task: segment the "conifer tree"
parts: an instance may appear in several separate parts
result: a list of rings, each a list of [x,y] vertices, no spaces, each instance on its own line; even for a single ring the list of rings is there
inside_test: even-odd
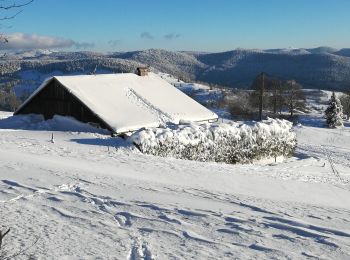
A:
[[[331,128],[334,128],[343,126],[343,109],[342,105],[340,101],[336,96],[334,92],[333,92],[327,108],[325,111],[325,116],[327,125]]]

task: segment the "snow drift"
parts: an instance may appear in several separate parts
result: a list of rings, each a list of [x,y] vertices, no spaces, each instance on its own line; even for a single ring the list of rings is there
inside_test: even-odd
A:
[[[250,126],[245,124],[232,123],[212,124],[202,124],[190,123],[181,125],[174,128],[152,128],[141,130],[133,134],[130,139],[143,153],[160,156],[202,161],[210,161],[230,163],[247,163],[256,160],[280,156],[289,156],[294,150],[297,143],[295,134],[292,130],[292,123],[286,120],[272,119],[268,119],[261,122],[258,122]]]
[[[72,117],[56,115],[51,119],[45,120],[43,116],[35,114],[21,115],[12,116],[12,113],[8,113],[6,114],[0,115],[0,129],[30,130],[45,131],[58,131],[95,133],[102,134],[109,134],[109,131],[107,130],[95,127],[87,123],[83,123],[79,121]]]

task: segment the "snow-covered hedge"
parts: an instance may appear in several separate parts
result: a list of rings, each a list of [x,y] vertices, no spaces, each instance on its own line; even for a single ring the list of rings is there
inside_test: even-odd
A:
[[[264,158],[268,158],[280,156],[288,156],[293,152],[296,146],[296,136],[292,129],[292,123],[285,120],[273,119],[270,119],[250,125],[233,123],[211,124],[193,124],[181,125],[175,128],[154,128],[142,130],[135,133],[130,137],[132,141],[143,153],[160,156],[203,161],[212,161],[230,163],[245,163]]]

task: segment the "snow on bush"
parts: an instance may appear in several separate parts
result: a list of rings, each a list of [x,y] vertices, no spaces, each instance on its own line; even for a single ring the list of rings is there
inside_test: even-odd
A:
[[[180,125],[174,129],[170,128],[153,128],[141,130],[135,133],[130,137],[132,142],[144,153],[158,156],[171,157],[193,160],[204,161],[210,161],[230,163],[245,163],[264,158],[268,158],[280,156],[288,156],[293,152],[296,146],[296,136],[292,129],[292,123],[285,120],[273,119],[269,119],[250,126],[245,124],[232,123],[212,124],[198,124],[192,123],[185,125]]]

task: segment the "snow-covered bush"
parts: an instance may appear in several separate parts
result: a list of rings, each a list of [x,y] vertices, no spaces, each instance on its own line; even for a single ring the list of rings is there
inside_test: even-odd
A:
[[[344,117],[343,113],[343,109],[342,105],[340,101],[336,96],[334,92],[333,92],[327,108],[325,111],[325,116],[327,125],[331,128],[334,128],[343,126],[343,117]]]
[[[193,123],[185,125],[181,125],[175,128],[153,128],[138,131],[131,136],[131,140],[143,153],[160,156],[202,161],[210,161],[230,163],[245,163],[264,158],[283,156],[288,156],[293,152],[296,145],[296,137],[294,132],[292,132],[292,125],[289,121],[276,119],[269,119],[250,126],[245,124],[230,123],[214,124],[197,124]]]

